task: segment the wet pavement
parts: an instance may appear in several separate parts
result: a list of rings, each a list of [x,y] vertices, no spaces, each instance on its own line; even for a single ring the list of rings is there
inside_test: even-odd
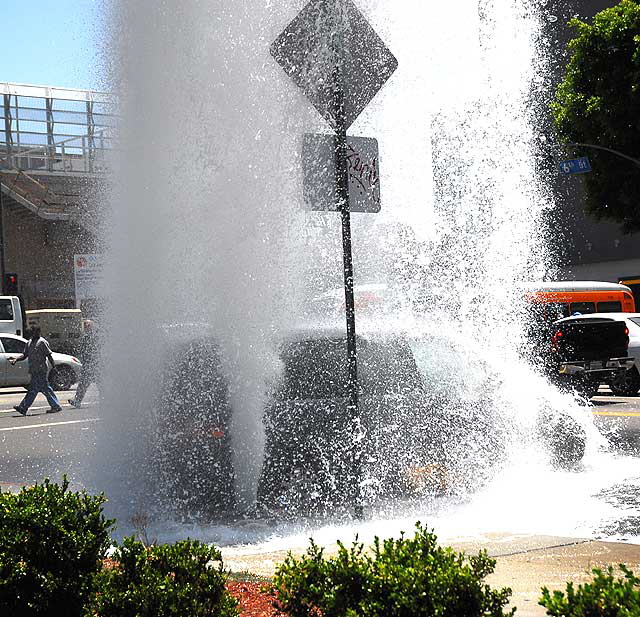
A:
[[[568,540],[561,538],[548,538],[541,546],[534,548],[523,547],[520,551],[516,545],[512,553],[505,554],[488,549],[497,562],[495,571],[486,581],[494,587],[509,586],[512,590],[512,605],[516,606],[518,617],[535,617],[545,615],[547,611],[537,603],[544,585],[551,590],[565,591],[567,582],[572,581],[577,585],[592,580],[592,568],[605,568],[610,565],[626,564],[636,573],[640,572],[640,546],[633,544],[614,543],[588,540],[584,541]]]

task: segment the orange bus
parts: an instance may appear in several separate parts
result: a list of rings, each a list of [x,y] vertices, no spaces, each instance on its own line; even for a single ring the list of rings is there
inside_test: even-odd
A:
[[[546,319],[553,320],[572,315],[576,313],[586,314],[598,312],[603,313],[635,312],[635,303],[633,294],[630,288],[625,285],[607,282],[583,281],[560,281],[552,282],[529,283],[524,286],[525,298],[528,302],[543,309]]]
[[[640,276],[630,276],[626,277],[622,277],[618,278],[618,283],[624,285],[630,288],[634,296],[636,306],[640,306]]]

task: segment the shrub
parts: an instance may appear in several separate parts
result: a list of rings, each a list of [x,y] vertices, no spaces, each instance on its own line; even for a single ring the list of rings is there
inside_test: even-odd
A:
[[[435,615],[442,617],[500,617],[514,614],[515,608],[505,614],[502,609],[509,601],[510,589],[493,590],[482,581],[495,568],[495,560],[490,559],[483,550],[476,556],[468,557],[437,545],[437,537],[417,523],[415,537],[381,540],[375,538],[372,554],[365,553],[363,544],[356,542],[349,549],[340,543],[337,558],[325,558],[322,550],[312,540],[305,556],[298,560],[290,554],[276,572],[273,585],[274,605],[281,613],[295,617],[311,616],[316,617],[381,617]]]
[[[636,577],[630,569],[621,563],[620,568],[624,577],[615,579],[613,567],[609,566],[606,573],[599,569],[593,569],[594,578],[592,582],[581,585],[576,590],[572,582],[568,582],[566,586],[566,594],[560,591],[554,591],[552,595],[546,586],[542,588],[542,596],[539,603],[547,609],[547,615],[562,617],[630,617],[640,615],[640,578]]]
[[[152,545],[148,547],[131,537],[125,539],[112,556],[115,564],[112,568],[106,568],[96,577],[96,592],[92,609],[93,614],[99,617],[229,617],[237,615],[237,602],[225,589],[226,580],[219,551],[215,548],[190,540],[164,545]]]
[[[91,496],[83,492],[68,491],[69,484],[66,476],[61,485],[46,480],[41,484],[22,489],[18,494],[0,493],[0,614],[15,617],[48,616],[63,607],[65,616],[73,617],[82,615],[91,590],[92,576],[98,571],[109,544],[109,532],[113,522],[104,518],[101,508],[106,499],[103,495]]]

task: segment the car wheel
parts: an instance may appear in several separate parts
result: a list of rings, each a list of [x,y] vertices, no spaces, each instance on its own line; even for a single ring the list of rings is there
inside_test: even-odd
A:
[[[637,395],[640,388],[640,374],[635,366],[630,369],[616,373],[609,384],[613,394],[621,396],[633,396]]]
[[[49,374],[49,382],[52,388],[57,391],[64,390],[69,390],[76,380],[74,371],[68,367],[62,366],[60,367],[54,367]]]
[[[599,380],[587,377],[580,377],[582,378],[575,379],[572,384],[575,391],[579,396],[589,399],[597,395],[600,384]]]
[[[549,453],[552,463],[556,466],[568,468],[573,467],[581,461],[586,449],[586,433],[583,427],[573,418],[567,414],[542,413],[538,419],[538,432]]]

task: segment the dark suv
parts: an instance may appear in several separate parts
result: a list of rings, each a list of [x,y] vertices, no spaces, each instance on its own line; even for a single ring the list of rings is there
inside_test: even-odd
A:
[[[344,328],[316,327],[293,330],[282,338],[278,348],[281,367],[263,414],[266,437],[264,460],[258,487],[258,511],[292,515],[334,512],[342,507],[351,512],[355,486],[360,485],[367,503],[378,503],[388,498],[417,498],[445,492],[465,493],[477,490],[505,458],[502,454],[514,428],[512,407],[501,402],[499,383],[484,362],[464,346],[458,346],[442,333],[418,336],[361,327],[357,341],[360,396],[359,414],[363,431],[356,431],[347,406],[347,352]],[[216,518],[236,508],[231,440],[228,429],[232,413],[227,381],[219,346],[213,338],[171,343],[158,406],[154,492],[161,507],[190,518]],[[555,454],[568,452],[575,429],[565,419],[545,418],[543,436]],[[352,454],[357,447],[363,451],[361,473],[355,475]],[[582,457],[583,446],[571,455],[572,462]]]
[[[487,403],[488,378],[483,377],[481,384],[464,384],[461,370],[462,352],[440,338],[411,338],[395,333],[374,332],[361,335],[357,339],[360,394],[359,413],[364,431],[363,435],[356,434],[347,407],[346,341],[344,331],[328,329],[296,330],[282,344],[280,354],[283,364],[281,377],[273,393],[272,401],[265,411],[266,451],[258,498],[266,506],[278,504],[289,510],[298,506],[308,509],[350,502],[355,481],[352,462],[354,439],[361,438],[363,451],[362,478],[367,498],[372,500],[409,493],[442,492],[454,483],[460,487],[481,476],[502,447],[504,427]]]

